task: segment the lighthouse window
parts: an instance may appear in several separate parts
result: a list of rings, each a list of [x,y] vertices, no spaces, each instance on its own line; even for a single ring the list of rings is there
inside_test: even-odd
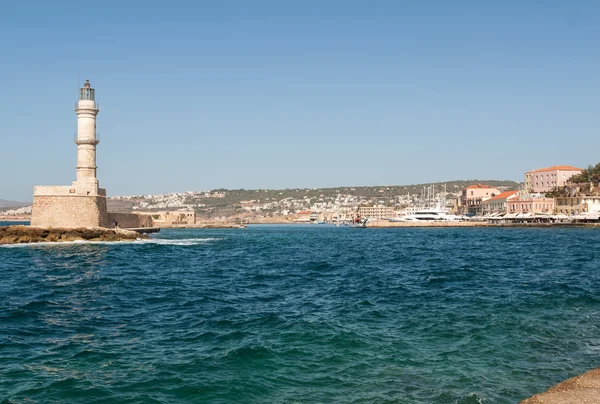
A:
[[[94,100],[94,93],[93,89],[83,88],[81,89],[80,90],[80,100]]]

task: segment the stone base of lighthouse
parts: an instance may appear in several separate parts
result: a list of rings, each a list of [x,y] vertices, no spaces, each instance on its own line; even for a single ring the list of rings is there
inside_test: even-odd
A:
[[[75,182],[72,186],[35,186],[32,211],[31,226],[72,228],[79,227],[109,227],[105,189],[98,188],[96,184],[79,184]]]

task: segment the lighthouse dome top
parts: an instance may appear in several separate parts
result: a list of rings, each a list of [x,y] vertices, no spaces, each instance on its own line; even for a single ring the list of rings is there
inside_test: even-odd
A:
[[[79,100],[86,100],[95,101],[95,89],[92,89],[88,78],[86,80],[83,87],[79,89]]]

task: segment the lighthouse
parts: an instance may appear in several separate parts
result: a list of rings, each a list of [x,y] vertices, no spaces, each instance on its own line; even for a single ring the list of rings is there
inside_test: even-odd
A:
[[[99,187],[97,176],[96,155],[96,147],[99,142],[96,132],[96,119],[99,109],[95,99],[95,91],[87,79],[85,83],[79,90],[78,99],[75,108],[77,116],[77,132],[75,140],[77,151],[76,179],[71,186],[35,186],[32,211],[31,225],[45,227],[108,227],[108,220],[106,190]],[[61,136],[57,134],[57,141],[61,140]]]
[[[96,135],[96,117],[99,111],[98,105],[95,101],[95,89],[91,88],[89,79],[86,79],[84,86],[79,89],[79,98],[75,110],[77,117],[77,136],[75,140],[77,147],[77,173],[76,182],[72,185],[77,186],[88,187],[92,190],[98,187],[98,181],[96,175],[96,147],[99,142]]]

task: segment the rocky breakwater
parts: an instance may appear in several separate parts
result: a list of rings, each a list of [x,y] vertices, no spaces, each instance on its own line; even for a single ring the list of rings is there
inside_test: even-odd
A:
[[[120,229],[96,228],[48,228],[24,226],[5,226],[0,228],[0,245],[7,244],[39,243],[48,242],[98,241],[130,241],[147,238],[149,236],[132,231]]]

